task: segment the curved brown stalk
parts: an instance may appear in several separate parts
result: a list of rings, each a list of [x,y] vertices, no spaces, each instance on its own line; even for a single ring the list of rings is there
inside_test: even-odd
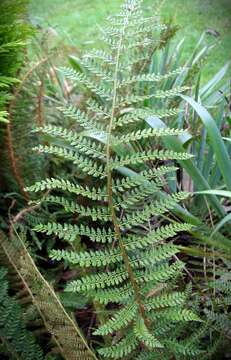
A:
[[[29,201],[29,197],[27,193],[24,189],[25,187],[23,178],[21,174],[20,167],[18,163],[14,148],[14,142],[12,133],[13,111],[14,107],[15,109],[17,99],[25,83],[31,76],[35,70],[49,59],[48,57],[42,59],[30,68],[26,73],[22,79],[19,85],[15,90],[13,94],[13,99],[9,105],[8,110],[8,123],[6,129],[6,146],[9,159],[11,168],[16,181],[18,185],[20,191],[26,201]]]

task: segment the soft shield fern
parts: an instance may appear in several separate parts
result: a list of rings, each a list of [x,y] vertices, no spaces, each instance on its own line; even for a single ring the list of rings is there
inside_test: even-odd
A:
[[[47,192],[38,202],[59,205],[77,217],[77,223],[51,222],[36,225],[33,230],[55,236],[70,243],[70,248],[51,250],[52,260],[63,260],[73,267],[80,269],[78,278],[70,282],[65,291],[84,294],[91,298],[93,304],[100,303],[106,310],[110,309],[112,315],[99,325],[93,334],[107,339],[107,345],[97,350],[103,358],[126,359],[170,359],[174,356],[178,359],[197,357],[199,353],[198,347],[193,344],[191,339],[178,342],[175,326],[200,319],[187,306],[188,292],[176,291],[176,279],[182,274],[184,265],[177,257],[178,249],[172,242],[167,240],[182,231],[190,231],[191,225],[174,221],[168,224],[162,223],[161,216],[165,215],[190,194],[183,192],[166,195],[162,201],[156,199],[156,195],[165,184],[164,177],[175,170],[174,161],[191,158],[190,154],[165,150],[147,145],[146,138],[155,140],[160,137],[182,135],[181,130],[167,128],[154,130],[146,129],[143,122],[147,115],[146,101],[150,99],[175,97],[187,89],[183,87],[177,87],[167,91],[155,90],[155,84],[170,78],[176,72],[163,75],[149,75],[147,71],[153,49],[158,48],[161,33],[166,28],[159,21],[156,15],[149,18],[143,17],[140,0],[130,0],[125,3],[118,15],[110,19],[110,26],[103,31],[103,39],[108,46],[106,51],[92,51],[84,56],[80,62],[82,71],[65,68],[61,69],[65,77],[85,91],[89,99],[85,109],[78,109],[68,104],[61,109],[65,116],[75,119],[79,126],[79,130],[75,132],[50,125],[37,129],[45,134],[60,139],[52,145],[40,146],[35,149],[41,153],[55,155],[75,164],[78,177],[84,179],[77,182],[58,178],[46,179],[27,188],[28,192]],[[174,108],[165,110],[151,109],[152,115],[171,116],[178,112]],[[141,123],[141,129],[134,131],[125,124]],[[147,81],[153,83],[152,92],[148,91],[146,85]],[[184,69],[178,69],[179,74]],[[64,191],[66,196],[60,195]]]

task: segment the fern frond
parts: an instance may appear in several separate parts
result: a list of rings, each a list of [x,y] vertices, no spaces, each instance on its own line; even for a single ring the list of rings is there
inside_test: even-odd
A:
[[[91,130],[93,129],[96,133],[97,131],[99,132],[105,129],[103,125],[93,120],[91,119],[93,118],[88,117],[86,113],[79,110],[76,106],[72,105],[67,105],[64,107],[59,107],[58,109],[63,113],[65,117],[70,118],[76,121],[78,125],[79,125],[86,130]]]
[[[201,320],[195,313],[190,310],[186,309],[179,309],[178,307],[174,308],[166,309],[156,312],[151,313],[151,317],[154,321],[154,319],[164,319],[169,321],[178,322],[183,321],[181,322],[192,321],[196,321],[201,322]]]
[[[104,32],[102,37],[110,49],[103,51],[91,51],[80,62],[83,72],[79,72],[68,68],[61,68],[63,75],[75,85],[85,89],[85,97],[89,96],[83,111],[70,106],[63,110],[64,114],[76,121],[84,131],[76,134],[59,128],[44,128],[43,133],[62,139],[61,145],[39,147],[40,152],[56,155],[71,162],[67,166],[75,165],[79,174],[87,177],[82,180],[86,185],[98,181],[94,188],[54,179],[36,184],[30,190],[40,191],[46,189],[51,189],[69,192],[67,199],[56,195],[45,195],[44,201],[60,205],[68,212],[78,214],[78,224],[53,222],[36,225],[34,230],[72,242],[70,249],[54,249],[49,253],[53,260],[63,261],[80,270],[76,273],[76,277],[66,284],[65,291],[87,295],[90,305],[100,305],[96,323],[100,324],[93,334],[102,337],[100,341],[106,340],[107,346],[98,350],[101,356],[107,358],[135,358],[143,351],[157,360],[173,357],[166,340],[175,341],[183,332],[184,321],[198,321],[197,315],[185,307],[188,298],[185,292],[176,292],[177,278],[183,273],[184,265],[175,255],[180,249],[168,240],[182,231],[191,231],[192,225],[175,222],[162,226],[161,216],[178,208],[178,203],[186,199],[190,194],[183,192],[166,194],[169,185],[165,178],[177,170],[172,160],[179,161],[190,159],[193,155],[182,152],[160,149],[151,144],[152,137],[177,136],[182,134],[182,130],[169,128],[163,129],[150,129],[145,127],[135,128],[136,124],[150,116],[169,117],[179,114],[178,108],[164,109],[172,98],[178,98],[181,93],[188,90],[188,86],[174,86],[171,79],[185,71],[182,67],[167,73],[148,75],[152,53],[160,48],[168,35],[169,28],[161,24],[156,16],[146,19],[142,15],[141,0],[127,0],[118,16],[110,20],[110,25]],[[194,348],[183,342],[175,350],[179,355],[189,357]],[[146,108],[154,99],[159,99],[154,110]],[[131,124],[132,131],[118,127]],[[88,198],[86,206],[83,202],[82,196]],[[80,196],[72,200],[71,194]],[[162,188],[166,193],[158,194]],[[66,221],[73,221],[69,215]],[[113,314],[108,319],[108,311]],[[175,322],[180,323],[177,330]],[[89,240],[98,243],[92,245]],[[147,359],[153,358],[147,355]]]
[[[145,307],[148,311],[156,309],[158,309],[166,307],[171,307],[184,304],[186,300],[186,294],[182,292],[174,292],[172,293],[166,293],[161,295],[155,296],[151,299],[149,300],[145,303]]]
[[[14,297],[9,296],[8,289],[8,282],[6,278],[6,269],[0,267],[0,280],[1,284],[0,291],[0,331],[1,349],[6,342],[6,347],[13,359],[26,360],[31,360],[33,359],[40,360],[44,359],[43,351],[40,347],[36,342],[32,332],[27,330],[23,314],[23,309]],[[3,356],[2,351],[1,352],[2,357]]]
[[[172,195],[169,195],[164,199],[161,201],[157,201],[149,203],[151,204],[144,205],[143,209],[141,210],[136,210],[131,213],[126,215],[123,222],[123,227],[128,229],[134,226],[140,225],[146,222],[151,217],[155,215],[156,216],[162,215],[166,212],[173,209],[176,205],[176,203],[177,203],[188,198],[189,197],[189,193],[184,192],[180,192]]]
[[[77,324],[67,313],[51,286],[44,278],[38,269],[25,246],[23,239],[22,239],[18,233],[17,239],[6,239],[0,232],[0,244],[9,262],[20,278],[22,280],[24,288],[28,293],[31,298],[31,300],[36,307],[53,342],[55,342],[56,350],[61,356],[65,355],[68,360],[76,360],[76,357],[82,360],[97,360],[97,357],[88,345]],[[30,349],[24,356],[22,360],[27,359],[27,354],[30,360],[35,359],[39,356],[39,349],[37,349],[37,354],[33,353],[34,357],[29,357],[30,353]],[[27,350],[25,341],[25,337],[22,338],[23,351]],[[22,335],[19,328],[17,326],[17,332]]]
[[[143,185],[143,188],[152,187],[152,183],[148,180],[150,180],[154,178],[161,179],[161,180],[163,184],[163,180],[162,177],[168,173],[175,172],[178,168],[174,166],[160,166],[160,167],[147,170],[144,171],[139,173],[140,174],[131,178],[129,177],[125,177],[121,179],[118,178],[114,179],[113,184],[113,192],[115,193],[120,192],[124,192],[132,188]]]
[[[184,268],[184,264],[180,261],[178,261],[173,264],[169,266],[170,265],[161,265],[157,266],[150,270],[149,269],[145,270],[141,270],[136,272],[136,278],[139,283],[148,283],[149,281],[158,282],[162,282],[167,281],[179,275],[180,271]]]
[[[103,189],[99,189],[91,188],[73,183],[68,180],[52,178],[50,178],[43,180],[35,183],[35,184],[31,186],[26,188],[26,191],[31,192],[38,192],[46,190],[58,190],[67,191],[74,194],[83,196],[93,200],[106,201],[107,201],[107,195]]]
[[[92,160],[85,157],[81,155],[76,154],[75,152],[69,149],[63,147],[55,146],[46,146],[38,145],[40,146],[34,148],[33,150],[38,152],[41,153],[51,154],[72,162],[76,165],[85,173],[94,177],[102,179],[102,178],[106,177],[105,165],[100,165],[95,162]]]
[[[94,333],[96,335],[100,335],[104,336],[105,335],[110,334],[127,326],[129,322],[131,322],[135,317],[137,313],[138,309],[137,310],[137,306],[132,300],[132,303],[130,303],[126,306],[124,307],[120,310],[116,312],[114,316],[103,325],[98,328]]]
[[[163,99],[175,97],[180,96],[178,95],[185,92],[190,89],[189,88],[185,86],[181,86],[183,87],[178,87],[168,90],[160,90],[155,93],[151,94],[143,95],[131,95],[124,98],[125,97],[121,97],[119,101],[119,107],[122,107],[122,103],[124,105],[129,105],[141,103],[145,101],[145,100],[149,100],[154,98],[159,99]]]
[[[85,74],[78,72],[71,68],[65,67],[61,67],[63,68],[59,68],[59,69],[64,76],[68,79],[72,81],[77,82],[84,85],[86,88],[96,95],[108,101],[112,100],[112,95],[110,91],[98,85],[94,82],[90,80],[89,79]]]
[[[156,116],[161,119],[166,118],[177,115],[179,113],[179,109],[175,108],[169,109],[170,108],[166,109],[161,110],[161,109],[156,110],[142,109],[138,109],[134,108],[132,110],[117,118],[114,124],[114,128],[118,127],[122,127],[127,125],[129,124],[141,122],[151,116]]]
[[[114,271],[110,271],[106,273],[101,273],[93,275],[86,276],[81,278],[82,279],[75,280],[69,283],[66,288],[66,291],[75,292],[86,292],[90,290],[93,290],[108,287],[115,285],[118,285],[122,283],[128,278],[127,272],[122,268]]]
[[[138,345],[138,340],[134,338],[134,334],[132,333],[128,333],[122,340],[117,343],[112,345],[112,346],[105,347],[98,350],[99,354],[104,357],[107,358],[119,359],[122,358],[122,359],[128,355],[134,350],[135,350]]]
[[[128,134],[120,136],[121,137],[114,137],[113,142],[115,145],[123,143],[128,143],[132,141],[142,140],[143,139],[155,137],[174,136],[178,135],[182,135],[185,131],[182,129],[169,129],[171,128],[156,129],[148,128],[150,129],[145,129],[132,132]]]
[[[187,344],[183,342],[178,342],[169,340],[165,340],[165,345],[169,348],[169,352],[176,354],[178,356],[182,356],[186,357],[190,356],[190,358],[198,358],[198,356],[203,354],[203,352],[199,350],[197,346],[196,345],[188,344]]]
[[[51,259],[61,261],[59,260],[64,260],[68,262],[70,264],[78,265],[81,267],[87,267],[85,268],[92,266],[97,267],[101,267],[105,266],[109,264],[117,263],[122,261],[122,257],[118,250],[110,249],[106,249],[104,250],[92,251],[88,251],[77,253],[73,251],[59,250],[51,250],[50,255]]]
[[[171,150],[147,150],[149,151],[140,152],[135,154],[118,157],[119,156],[116,157],[111,165],[111,169],[116,169],[123,166],[132,165],[142,164],[146,161],[150,161],[158,159],[161,160],[179,160],[179,161],[189,159],[193,157],[193,155],[181,152],[182,153],[178,153]]]
[[[65,241],[71,242],[75,241],[79,236],[87,236],[91,241],[105,243],[107,242],[110,243],[114,240],[114,234],[111,229],[99,228],[94,228],[86,226],[82,224],[80,226],[68,224],[64,224],[58,223],[52,222],[54,223],[40,224],[36,225],[33,229],[34,231],[42,233],[46,233],[48,235],[55,235],[62,239],[67,240]]]
[[[35,203],[40,204],[45,202],[49,203],[53,203],[62,206],[67,212],[72,213],[76,213],[80,216],[85,217],[91,217],[93,221],[99,220],[104,221],[106,222],[110,220],[110,214],[108,213],[108,209],[101,204],[100,207],[90,207],[82,205],[79,204],[74,201],[70,201],[68,200],[64,197],[59,196],[55,196],[49,195],[51,196],[44,196],[44,197],[32,202]]]
[[[105,159],[104,147],[102,144],[94,142],[89,138],[85,138],[81,139],[81,143],[79,143],[79,138],[81,135],[69,130],[66,130],[61,127],[50,125],[48,125],[41,128],[37,128],[35,131],[48,135],[59,138],[59,137],[63,139],[71,145],[76,152],[82,153],[93,158],[100,159]]]
[[[143,343],[150,349],[163,348],[163,346],[160,341],[153,336],[148,330],[142,318],[138,318],[134,327],[134,333],[137,339]]]
[[[87,59],[98,59],[102,61],[104,63],[114,66],[115,64],[115,60],[111,54],[111,53],[101,50],[95,49],[93,49],[83,56],[83,57]]]
[[[118,303],[120,303],[127,300],[133,296],[134,294],[133,290],[130,284],[128,284],[120,287],[105,289],[98,290],[94,292],[94,298],[100,303],[106,305],[111,302]]]
[[[171,224],[163,226],[151,231],[145,236],[142,237],[138,235],[129,235],[123,240],[127,249],[133,250],[136,249],[142,249],[150,245],[152,245],[156,243],[160,243],[167,239],[177,235],[177,233],[182,231],[189,232],[192,228],[193,226],[187,223],[171,223]]]
[[[188,68],[179,67],[181,68],[179,68],[174,70],[168,73],[162,74],[149,74],[151,73],[146,74],[138,75],[128,78],[123,79],[123,80],[118,83],[118,88],[129,85],[136,84],[140,82],[160,82],[169,78],[176,75],[180,74]]]

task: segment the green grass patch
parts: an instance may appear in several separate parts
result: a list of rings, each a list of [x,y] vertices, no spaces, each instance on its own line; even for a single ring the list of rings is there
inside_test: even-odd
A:
[[[205,69],[204,77],[208,78],[218,70],[231,56],[231,0],[166,0],[162,9],[162,16],[165,21],[171,18],[180,26],[180,30],[178,34],[179,38],[185,38],[184,51],[184,58],[189,57],[194,47],[203,31],[209,30],[207,37],[208,41],[216,40],[213,33],[217,34],[218,43],[210,57],[209,64]],[[55,29],[59,35],[60,40],[67,44],[81,49],[96,46],[99,30],[104,23],[107,15],[115,13],[123,1],[119,0],[110,0],[103,2],[99,0],[31,0],[30,9],[30,15],[33,21],[43,26],[49,26]],[[143,0],[147,13],[151,15],[155,8],[156,0]]]

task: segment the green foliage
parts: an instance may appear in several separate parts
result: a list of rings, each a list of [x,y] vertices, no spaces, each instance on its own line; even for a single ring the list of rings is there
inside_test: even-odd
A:
[[[162,225],[161,216],[168,214],[182,201],[188,197],[188,192],[178,192],[166,195],[164,200],[157,200],[156,195],[164,183],[162,177],[166,174],[175,170],[174,161],[182,161],[191,158],[190,154],[149,147],[147,141],[153,138],[181,135],[183,130],[168,129],[153,131],[144,128],[134,132],[124,126],[123,116],[136,120],[138,109],[141,122],[145,115],[145,102],[150,99],[175,99],[189,87],[175,85],[169,90],[148,89],[147,83],[161,84],[173,76],[186,70],[181,69],[162,76],[147,74],[154,43],[157,48],[161,41],[161,36],[166,27],[160,24],[157,16],[144,19],[141,9],[141,1],[135,0],[126,2],[118,15],[110,19],[111,25],[103,32],[103,39],[108,46],[104,53],[92,52],[82,58],[80,71],[66,68],[60,70],[65,77],[83,90],[86,97],[92,99],[87,101],[84,109],[79,110],[70,105],[61,110],[65,115],[74,119],[78,125],[78,133],[51,126],[37,129],[47,135],[52,136],[55,144],[40,146],[35,149],[41,153],[56,155],[75,165],[80,179],[73,183],[64,178],[48,179],[34,184],[25,190],[32,192],[54,190],[54,195],[47,194],[38,201],[47,205],[61,205],[67,211],[81,215],[77,224],[64,221],[41,223],[34,226],[34,231],[56,236],[67,241],[72,249],[52,250],[50,255],[53,260],[63,260],[74,268],[84,270],[79,272],[78,277],[67,284],[66,292],[85,294],[92,303],[108,304],[113,310],[113,315],[100,323],[94,334],[108,337],[107,345],[99,349],[99,354],[107,358],[120,358],[136,355],[142,352],[142,346],[153,354],[161,354],[170,358],[179,354],[190,359],[198,353],[183,343],[188,336],[183,335],[182,342],[178,342],[177,337],[171,330],[176,323],[183,324],[200,321],[197,315],[188,307],[186,294],[172,290],[177,286],[177,278],[182,275],[184,264],[175,256],[180,250],[168,240],[181,231],[191,230],[192,225],[185,223],[175,222]],[[126,166],[131,170],[137,172],[137,177],[133,179],[121,175],[120,170]],[[57,146],[56,136],[62,140]],[[60,194],[65,192],[66,196]]]
[[[40,331],[51,337],[51,341],[45,345],[48,358],[52,355],[69,359],[96,359],[92,346],[102,358],[129,359],[174,359],[211,358],[223,346],[228,349],[230,318],[230,286],[224,261],[230,255],[221,252],[230,249],[229,240],[220,234],[228,235],[229,201],[224,198],[223,179],[229,184],[230,178],[228,173],[229,131],[226,125],[227,117],[224,113],[224,96],[228,94],[228,87],[221,82],[228,70],[228,64],[221,69],[209,83],[201,87],[199,75],[211,46],[203,46],[204,36],[200,39],[197,49],[183,66],[178,65],[182,46],[168,43],[176,30],[174,26],[161,24],[157,13],[144,19],[140,6],[142,1],[128,0],[118,15],[109,19],[111,25],[102,32],[104,50],[91,50],[81,58],[69,57],[72,68],[65,66],[56,71],[53,51],[37,44],[38,61],[26,66],[20,76],[21,82],[15,89],[15,96],[10,103],[6,147],[11,171],[6,167],[4,180],[7,191],[20,191],[25,200],[32,199],[30,208],[23,209],[12,221],[10,214],[10,243],[4,242],[4,254],[9,255],[11,265],[20,277],[27,291],[25,296],[17,295],[21,302],[33,302],[45,326]],[[12,243],[12,228],[17,221],[27,234],[40,269],[36,266],[22,240]],[[193,283],[193,295],[189,288],[184,289],[183,274],[185,270]],[[208,191],[205,207],[198,192],[190,198],[191,189]],[[10,85],[12,78],[1,76],[3,89]],[[74,313],[82,330],[62,306]],[[7,196],[14,199],[8,214],[14,211],[15,192]],[[61,299],[41,273],[57,288]],[[179,204],[183,201],[190,205],[190,212]],[[192,105],[192,110],[181,101],[183,97]],[[186,177],[185,170],[193,178],[193,186]],[[38,139],[42,134],[44,141],[38,146]],[[24,318],[31,317],[30,311],[25,311]],[[191,98],[184,96],[184,92],[190,92]],[[38,215],[35,211],[39,206],[42,212]],[[206,322],[201,324],[199,313]],[[212,276],[220,281],[210,282]],[[88,344],[81,332],[87,335]],[[216,105],[221,107],[218,115]],[[219,249],[218,254],[211,245]],[[47,249],[51,259],[47,260]],[[180,259],[187,263],[187,269]]]
[[[10,99],[9,91],[11,86],[18,82],[17,73],[21,66],[24,56],[25,41],[31,31],[29,26],[25,22],[25,18],[27,13],[26,8],[28,4],[28,0],[2,0],[0,6],[1,17],[0,20],[0,94],[1,98],[0,105],[0,121],[7,122],[7,113],[5,109],[7,103]]]
[[[184,40],[184,49],[181,58],[186,59],[190,58],[197,40],[205,29],[208,30],[206,36],[206,41],[212,43],[215,39],[218,43],[216,48],[210,56],[209,63],[206,67],[203,76],[206,80],[218,70],[224,58],[228,58],[230,51],[230,29],[226,26],[229,21],[230,5],[230,1],[217,2],[209,1],[205,2],[185,0],[173,0],[170,2],[164,2],[161,8],[161,14],[164,19],[174,19],[180,28],[177,35],[176,44],[176,48]],[[38,4],[35,0],[31,0],[31,17],[36,19],[41,24],[57,24],[57,30],[65,43],[74,44],[79,48],[86,48],[91,49],[93,43],[97,42],[98,38],[95,29],[95,23],[102,27],[104,23],[104,18],[109,14],[114,13],[121,3],[121,0],[112,0],[102,6],[100,0],[91,1],[87,3],[83,0],[79,0],[78,15],[78,26],[76,26],[76,15],[74,10],[76,5],[75,0],[69,0],[64,4],[59,0],[43,0]],[[144,7],[148,14],[153,13],[153,8],[156,3],[152,0],[145,0]],[[91,42],[85,40],[91,38]]]
[[[10,356],[10,359],[33,360],[40,360],[44,359],[43,353],[40,347],[36,342],[32,332],[28,331],[26,327],[22,308],[15,298],[9,295],[8,282],[6,278],[6,269],[0,267],[0,281],[1,285],[0,298],[0,335],[1,345],[0,352],[2,356],[6,355]]]
[[[63,359],[72,360],[79,358],[85,360],[97,359],[93,352],[89,347],[77,324],[66,311],[51,285],[46,280],[41,273],[30,255],[23,238],[23,233],[19,234],[15,226],[14,227],[15,236],[10,239],[6,239],[4,234],[0,233],[0,243],[4,258],[15,274],[15,277],[19,277],[23,285],[23,294],[26,299],[25,303],[33,304],[32,311],[34,315],[37,310],[40,321],[42,320],[43,325],[51,340],[48,345],[49,352],[46,356],[47,359],[52,359],[52,352],[59,354]],[[13,315],[16,316],[16,322],[14,327],[10,312],[14,303],[10,301],[2,303],[7,309],[1,308],[4,320],[9,319],[6,323],[6,331],[9,331],[9,336],[15,337],[15,341],[19,341],[19,347],[21,344],[23,353],[26,359],[26,350],[28,350],[28,359],[37,359],[43,358],[39,351],[35,356],[36,347],[32,357],[33,345],[31,342],[30,336],[25,334],[23,326],[22,318],[17,319],[17,306]],[[24,348],[24,341],[26,345],[28,340],[28,349]],[[16,295],[23,302],[22,296]],[[15,333],[19,332],[18,339]],[[26,311],[27,316],[30,311]],[[8,334],[3,332],[3,336]],[[9,302],[9,308],[6,307]]]

